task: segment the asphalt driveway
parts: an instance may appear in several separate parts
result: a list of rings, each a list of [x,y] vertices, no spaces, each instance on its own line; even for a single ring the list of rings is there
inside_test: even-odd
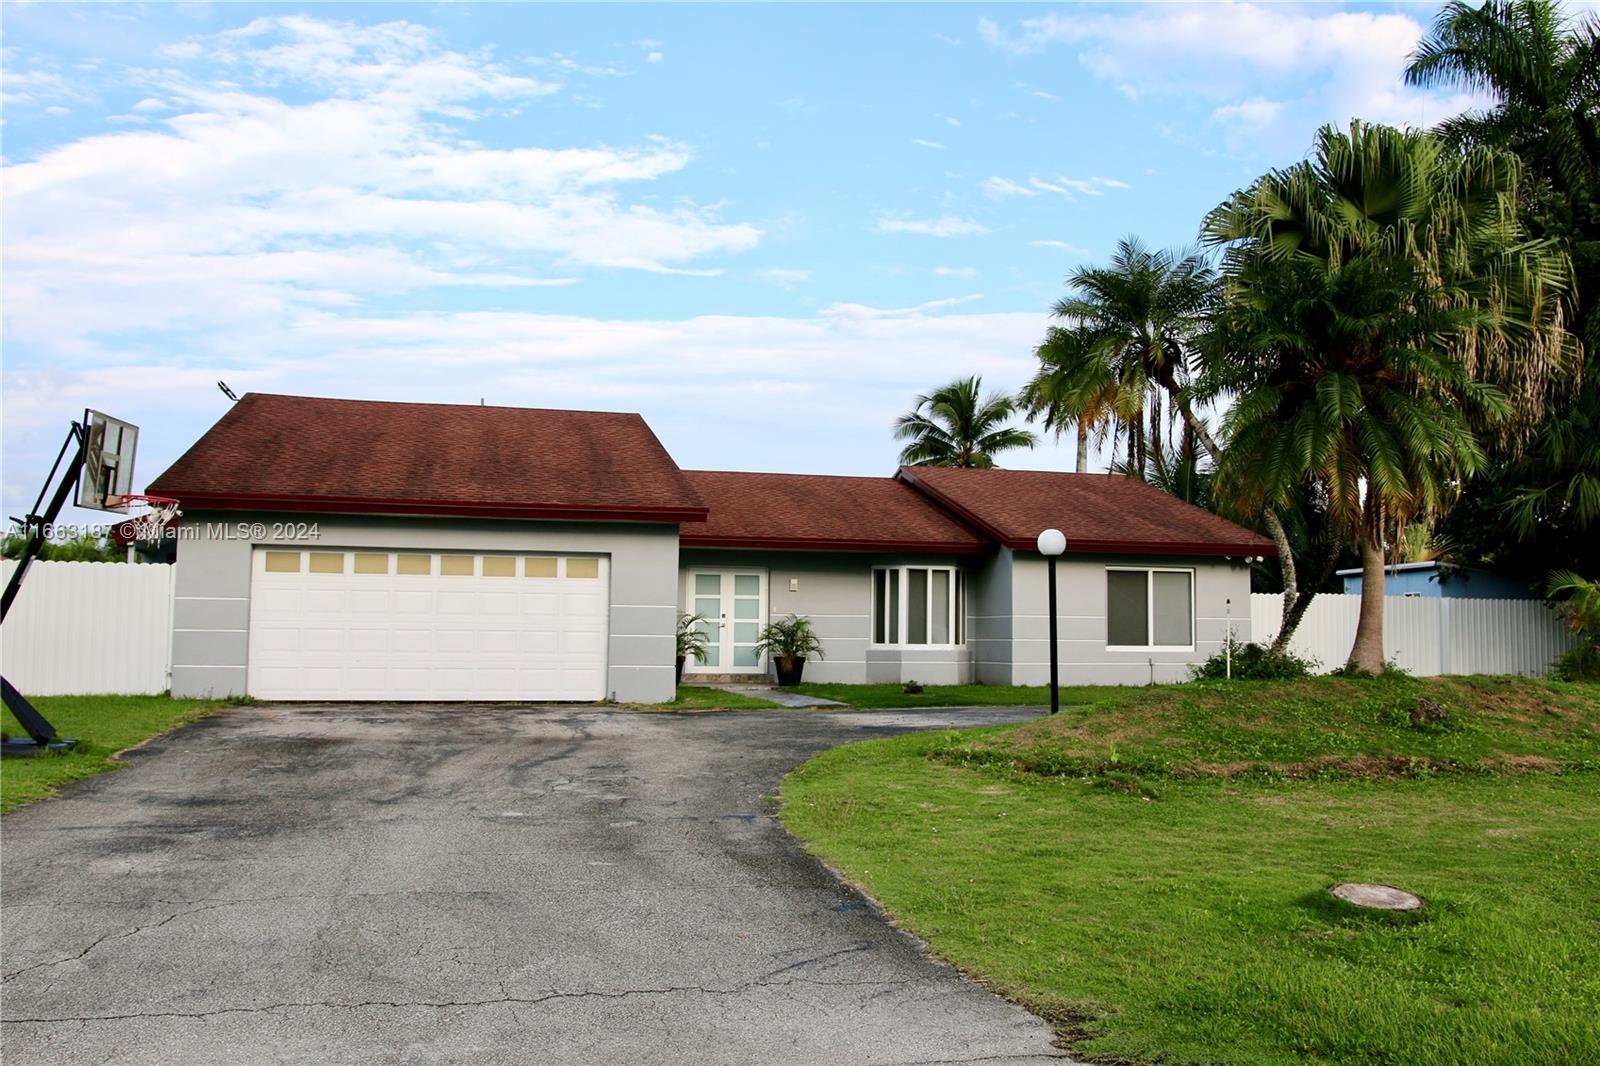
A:
[[[0,920],[3,924],[0,1048],[7,1063],[595,1063],[1028,1063],[1056,1056],[1048,1025],[927,957],[810,857],[772,820],[769,799],[782,775],[818,749],[907,729],[1003,722],[1038,713],[1020,709],[831,713],[787,711],[679,715],[564,708],[245,706],[188,727],[130,756],[128,768],[71,786],[63,797],[8,815],[0,827]]]

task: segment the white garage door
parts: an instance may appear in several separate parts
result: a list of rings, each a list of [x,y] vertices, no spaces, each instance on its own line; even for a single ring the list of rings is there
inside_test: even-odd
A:
[[[271,700],[597,700],[605,698],[608,625],[608,560],[591,556],[482,554],[364,550],[344,551],[258,549],[254,551],[247,688],[250,695]]]

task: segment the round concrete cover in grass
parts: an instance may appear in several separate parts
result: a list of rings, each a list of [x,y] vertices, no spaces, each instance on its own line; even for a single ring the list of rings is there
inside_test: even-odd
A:
[[[1421,909],[1424,905],[1423,900],[1416,895],[1393,886],[1368,883],[1341,883],[1330,888],[1331,894],[1356,906],[1374,909],[1397,911],[1411,911]]]

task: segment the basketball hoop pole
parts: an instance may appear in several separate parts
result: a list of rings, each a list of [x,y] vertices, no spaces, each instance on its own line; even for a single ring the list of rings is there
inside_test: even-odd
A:
[[[29,568],[42,549],[47,528],[55,522],[79,478],[85,459],[85,435],[82,427],[74,422],[31,513],[25,519],[26,543],[0,600],[0,622],[8,614]],[[58,741],[55,729],[9,681],[0,677],[0,697],[32,739],[31,751],[24,751],[21,745],[7,741],[4,753],[31,754],[75,746],[76,740]],[[43,514],[37,513],[38,504],[44,499],[65,455],[76,445],[63,477]]]
[[[0,603],[0,622],[8,614],[29,567],[41,551],[45,540],[46,529],[57,519],[79,477],[85,458],[84,435],[82,427],[74,423],[35,504],[35,511],[25,517],[26,542],[17,566],[7,584]],[[37,513],[37,507],[49,490],[50,480],[54,478],[67,451],[75,442],[76,447],[63,477],[43,516]]]

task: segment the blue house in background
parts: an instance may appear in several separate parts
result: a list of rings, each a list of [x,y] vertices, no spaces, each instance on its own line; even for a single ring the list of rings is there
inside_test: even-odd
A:
[[[1437,598],[1516,599],[1540,599],[1538,595],[1523,581],[1484,571],[1457,566],[1449,563],[1431,561],[1390,565],[1385,567],[1385,594],[1389,596],[1411,596]],[[1363,582],[1361,569],[1357,568],[1336,571],[1343,580],[1345,594],[1360,594]]]

